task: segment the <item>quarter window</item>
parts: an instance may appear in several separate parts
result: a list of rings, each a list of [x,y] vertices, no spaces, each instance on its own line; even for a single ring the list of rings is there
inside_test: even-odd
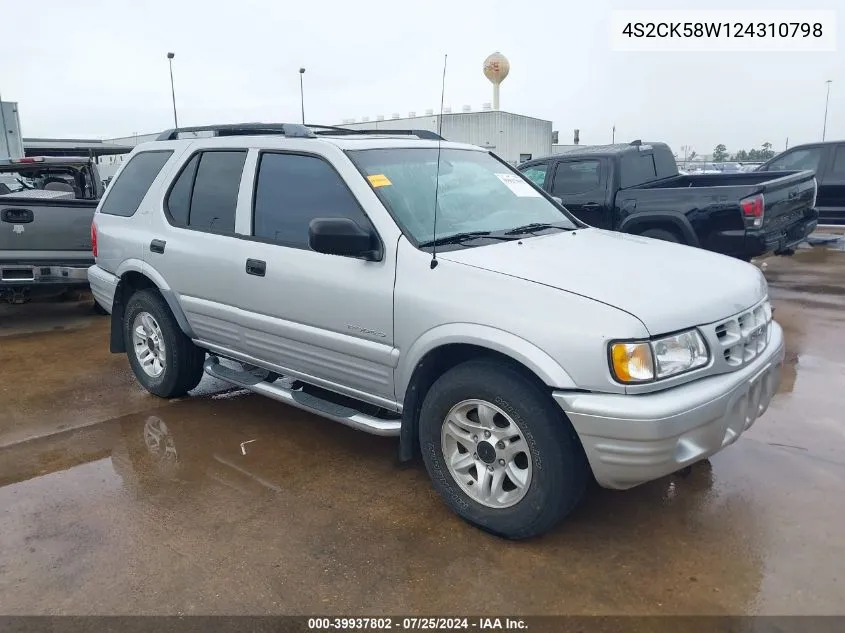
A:
[[[150,187],[171,155],[173,151],[149,151],[136,154],[124,168],[112,186],[107,197],[103,202],[100,212],[106,214],[127,217],[134,215]]]

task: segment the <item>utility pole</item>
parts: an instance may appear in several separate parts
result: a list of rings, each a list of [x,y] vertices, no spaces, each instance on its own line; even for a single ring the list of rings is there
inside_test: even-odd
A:
[[[833,80],[826,80],[827,89],[826,94],[825,106],[824,119],[822,141],[826,140],[825,139],[826,133],[826,126],[827,120],[829,99],[830,91],[830,86]]]
[[[302,124],[305,125],[304,106],[304,93],[303,80],[303,76],[306,70],[304,67],[300,67],[299,70],[300,81],[301,103],[301,110]]]

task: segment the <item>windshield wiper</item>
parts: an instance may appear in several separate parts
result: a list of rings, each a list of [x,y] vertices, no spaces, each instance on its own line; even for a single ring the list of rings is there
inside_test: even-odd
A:
[[[565,231],[570,229],[555,224],[549,223],[530,223],[504,232],[504,235],[516,235],[533,232],[533,231],[556,228]]]
[[[455,244],[461,244],[466,241],[479,238],[486,238],[504,240],[510,240],[514,238],[503,235],[493,235],[491,231],[469,231],[455,234],[420,243],[419,247],[425,247]]]

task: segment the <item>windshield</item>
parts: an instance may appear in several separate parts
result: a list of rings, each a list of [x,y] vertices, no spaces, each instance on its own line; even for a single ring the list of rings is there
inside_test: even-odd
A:
[[[572,229],[578,227],[564,211],[542,195],[523,177],[487,153],[473,150],[443,149],[440,157],[439,190],[437,196],[437,240],[468,233],[490,233],[487,237],[462,246],[476,246],[494,242],[489,238],[500,239],[509,231],[530,225],[532,232],[549,230]],[[435,238],[434,227],[435,190],[438,148],[349,150],[350,158],[364,174],[377,194],[403,230],[419,245],[425,246]]]

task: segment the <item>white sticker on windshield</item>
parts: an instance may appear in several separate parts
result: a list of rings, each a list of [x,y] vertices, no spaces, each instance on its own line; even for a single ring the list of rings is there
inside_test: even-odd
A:
[[[499,178],[501,182],[509,188],[516,196],[523,197],[541,197],[541,194],[534,189],[531,185],[516,175],[507,173],[496,173],[495,175]]]

